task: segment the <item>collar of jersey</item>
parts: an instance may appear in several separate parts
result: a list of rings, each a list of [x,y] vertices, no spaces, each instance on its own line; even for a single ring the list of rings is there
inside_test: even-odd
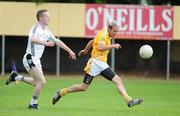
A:
[[[43,31],[46,31],[47,29],[47,25],[44,30],[38,22],[37,23],[38,27]]]

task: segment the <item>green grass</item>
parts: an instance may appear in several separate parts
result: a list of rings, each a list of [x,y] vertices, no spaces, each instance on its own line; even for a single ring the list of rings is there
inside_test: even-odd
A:
[[[172,81],[149,79],[135,78],[131,79],[123,78],[124,84],[129,94],[133,97],[142,97],[146,100],[142,104],[132,108],[128,108],[124,102],[122,98],[118,93],[112,83],[100,77],[95,78],[87,92],[83,93],[78,93],[70,94],[61,99],[55,106],[51,105],[51,99],[54,94],[55,90],[61,88],[69,86],[76,83],[80,83],[82,79],[77,76],[60,76],[60,78],[50,78],[53,76],[48,76],[51,77],[47,79],[47,83],[41,94],[39,98],[39,102],[41,109],[39,110],[28,110],[27,107],[32,95],[33,87],[30,86],[24,83],[16,84],[11,84],[7,86],[3,85],[7,76],[3,77],[0,77],[0,116],[161,116],[180,116],[180,84],[179,80],[170,80]]]

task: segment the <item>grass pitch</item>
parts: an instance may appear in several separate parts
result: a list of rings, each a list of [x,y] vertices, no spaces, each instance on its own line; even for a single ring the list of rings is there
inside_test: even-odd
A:
[[[106,80],[101,77],[96,77],[93,81],[89,89],[84,93],[77,93],[69,94],[63,98],[54,106],[51,103],[51,99],[57,89],[69,86],[76,83],[80,83],[82,80],[81,76],[61,76],[58,78],[51,78],[54,76],[47,76],[47,83],[40,96],[39,95],[39,100],[40,110],[28,110],[27,107],[32,95],[33,87],[28,85],[24,83],[5,85],[5,81],[8,76],[0,77],[0,116],[161,116],[180,116],[180,80],[169,80],[171,81],[162,80],[135,78],[132,79],[128,78],[123,78],[124,84],[128,92],[132,97],[137,98],[141,97],[145,99],[142,104],[131,108],[128,108],[126,104],[116,90],[114,85],[109,81]]]

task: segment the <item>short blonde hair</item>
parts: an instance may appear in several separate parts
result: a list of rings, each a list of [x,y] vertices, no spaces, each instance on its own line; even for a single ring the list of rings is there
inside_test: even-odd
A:
[[[48,12],[48,10],[44,9],[40,9],[42,10],[38,10],[36,15],[37,21],[39,21],[39,17],[41,17],[44,12]]]
[[[110,22],[108,25],[108,28],[111,30],[114,26],[117,27],[119,27],[117,23],[118,22],[112,21],[114,22]]]

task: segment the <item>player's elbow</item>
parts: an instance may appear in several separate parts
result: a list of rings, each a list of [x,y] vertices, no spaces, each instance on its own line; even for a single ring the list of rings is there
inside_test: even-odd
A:
[[[98,48],[99,51],[103,51],[107,48],[106,47],[103,43],[99,43]]]
[[[100,45],[99,44],[98,49],[99,51],[103,51],[104,49],[104,47]]]
[[[61,48],[65,46],[63,42],[60,40],[56,41],[55,40],[55,44],[60,47],[61,47]]]
[[[93,40],[91,40],[90,39],[89,44],[93,45]]]

